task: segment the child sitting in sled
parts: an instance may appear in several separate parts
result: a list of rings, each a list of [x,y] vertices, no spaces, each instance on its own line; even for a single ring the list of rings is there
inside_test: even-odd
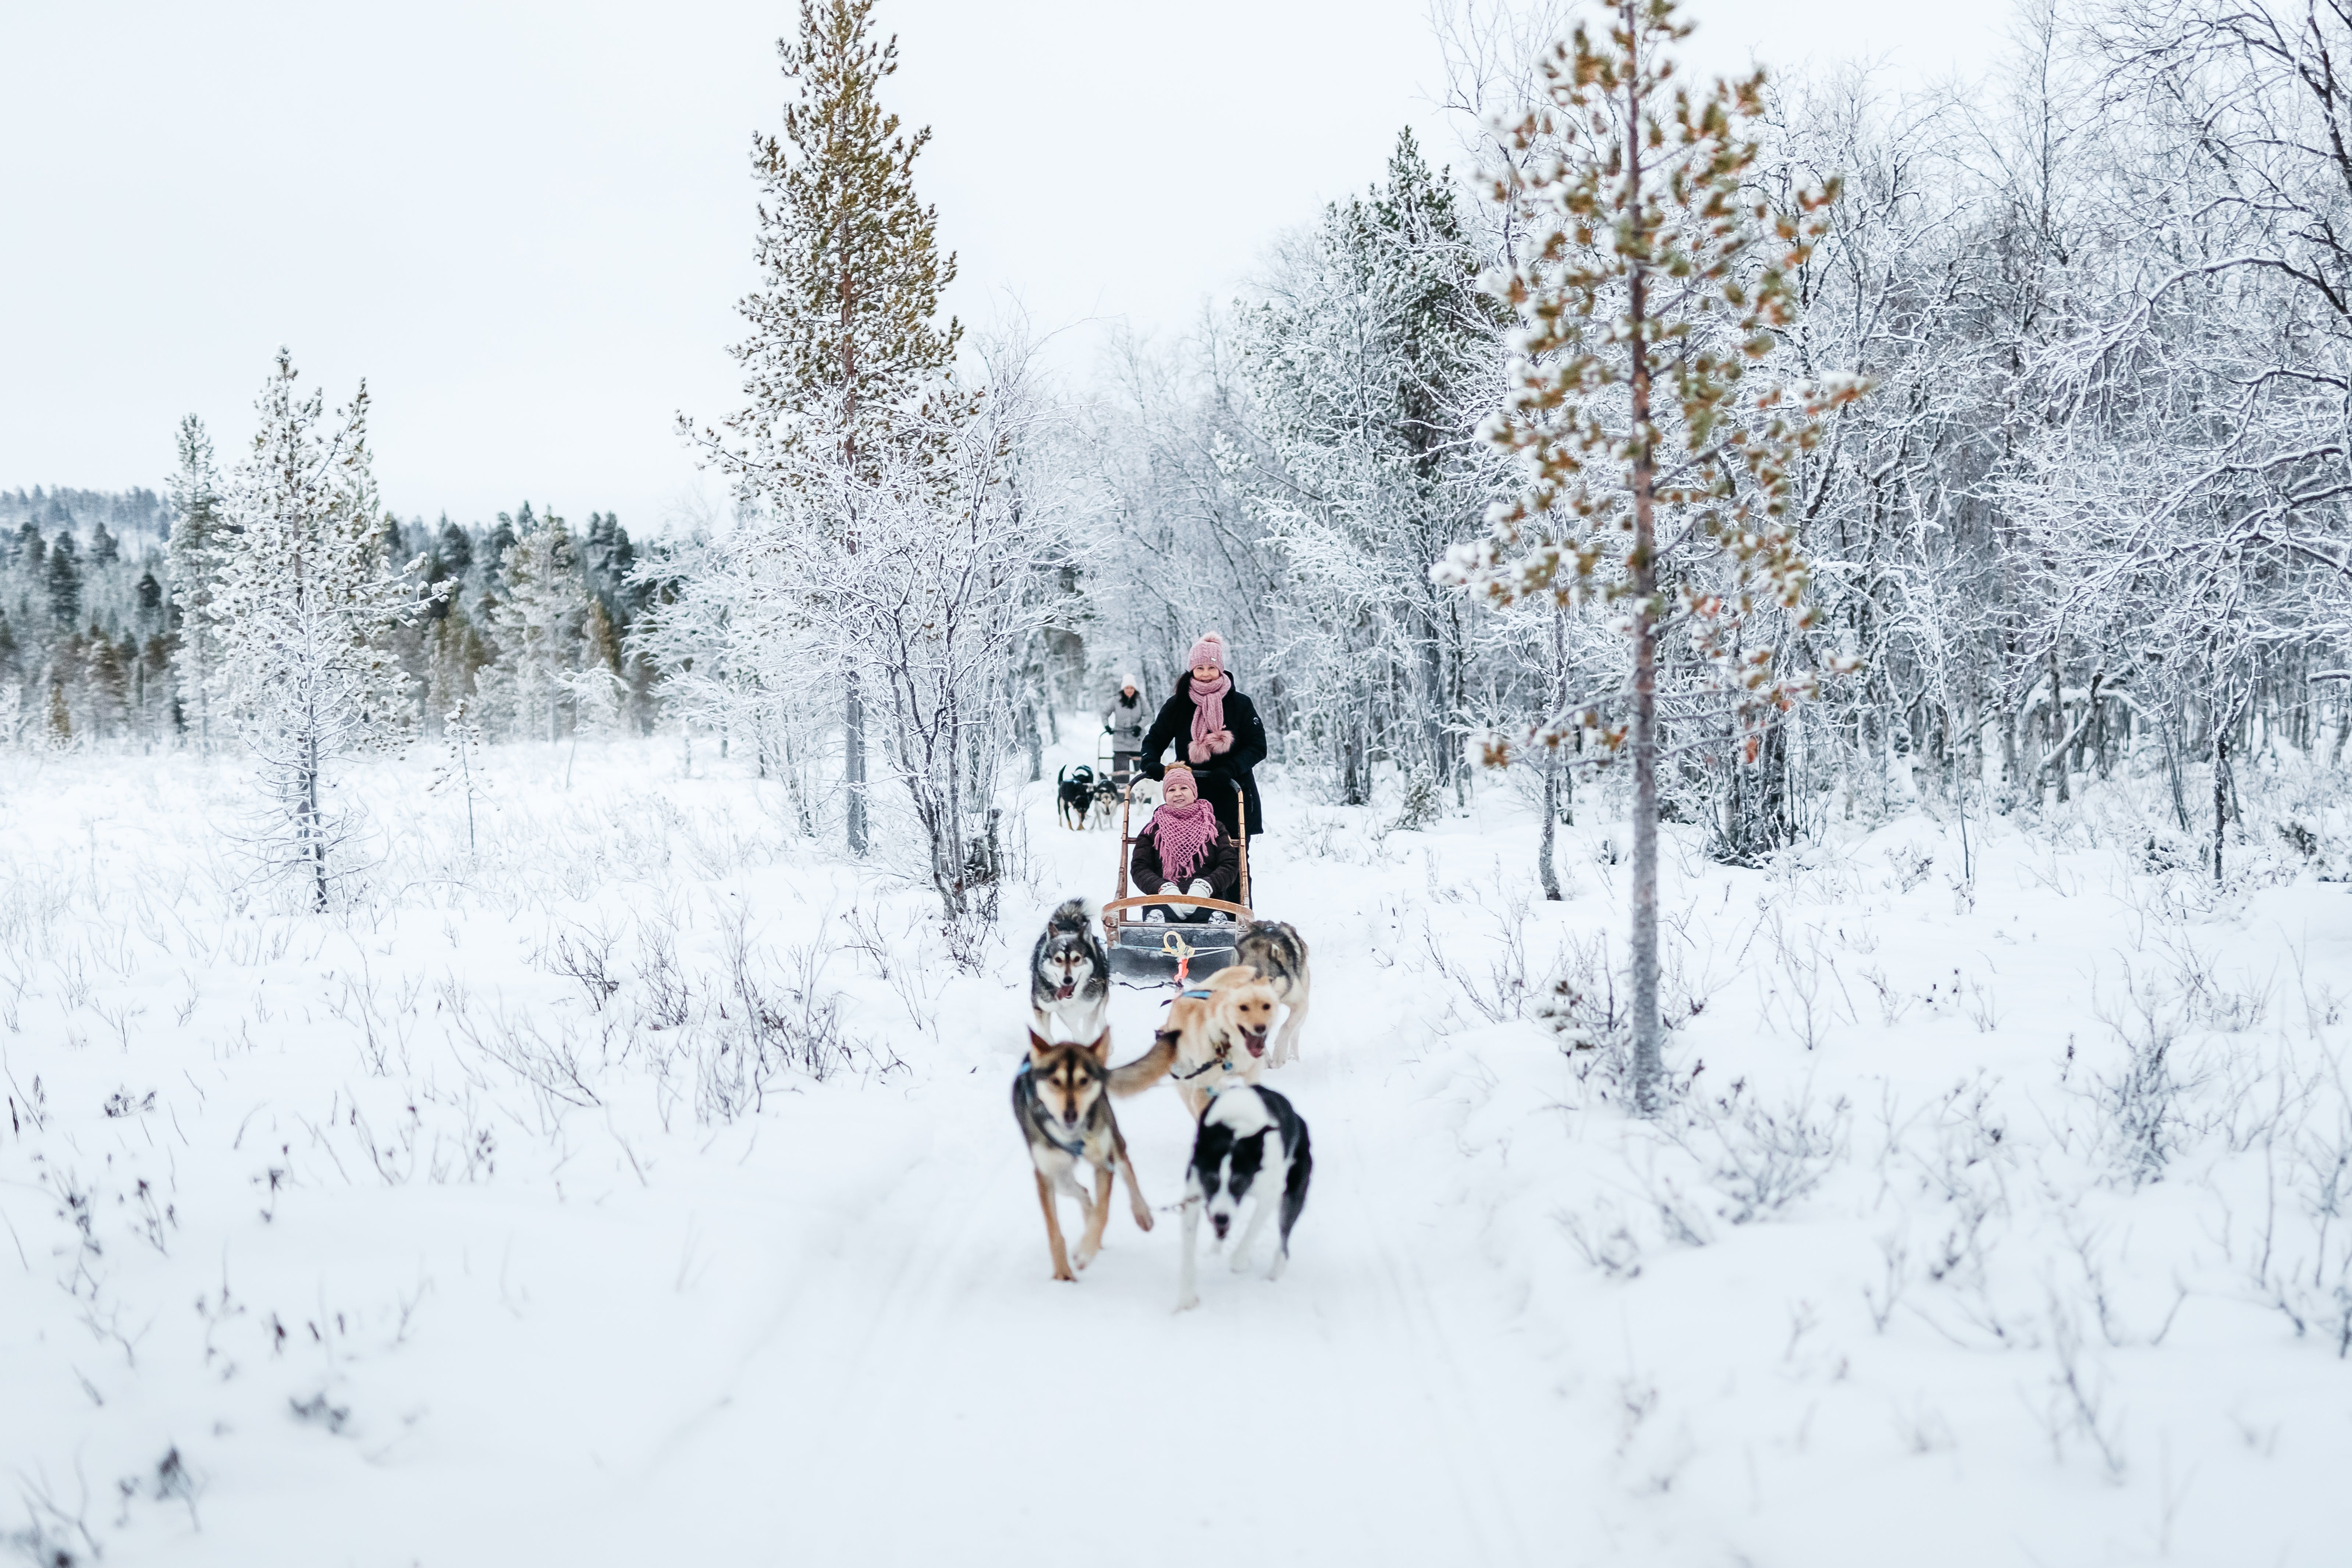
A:
[[[1135,886],[1140,890],[1234,900],[1239,881],[1239,852],[1232,836],[1221,828],[1211,805],[1199,797],[1197,782],[1191,767],[1177,763],[1167,767],[1162,782],[1163,801],[1137,837],[1129,867]],[[1226,911],[1203,910],[1193,906],[1153,906],[1147,907],[1142,919],[1153,924],[1168,921],[1172,907],[1181,921],[1225,923],[1232,918]]]

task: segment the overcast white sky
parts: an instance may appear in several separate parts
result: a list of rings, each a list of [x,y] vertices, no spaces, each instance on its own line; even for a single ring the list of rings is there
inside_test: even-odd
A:
[[[374,444],[385,501],[402,513],[481,520],[528,497],[575,518],[606,508],[643,530],[696,482],[672,426],[679,409],[710,419],[734,406],[732,302],[751,280],[750,133],[777,126],[782,89],[772,45],[797,15],[791,0],[421,0],[374,7],[236,0],[0,2],[0,486],[162,487],[179,416],[202,414],[228,460],[251,435],[251,401],[279,342],[338,400],[364,374],[375,396]],[[1378,177],[1400,125],[1413,123],[1437,154],[1454,153],[1453,132],[1433,108],[1443,73],[1423,0],[879,0],[878,25],[899,35],[902,65],[885,102],[936,134],[917,177],[962,267],[950,306],[983,325],[1019,307],[1038,331],[1070,327],[1062,363],[1083,371],[1102,321],[1173,332],[1235,288],[1275,233]],[[1899,83],[1983,70],[2005,43],[2006,5],[1927,7],[1877,0],[1694,0],[1693,63],[1706,70],[1871,58]]]

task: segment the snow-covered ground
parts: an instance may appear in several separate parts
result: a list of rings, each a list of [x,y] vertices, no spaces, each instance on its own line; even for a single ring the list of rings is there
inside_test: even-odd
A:
[[[2345,1559],[2352,1110],[2339,1061],[2352,1033],[2352,886],[2322,879],[2347,825],[2315,786],[2273,780],[2223,892],[2120,784],[2037,821],[1970,822],[1971,879],[1955,825],[1922,813],[1840,828],[1768,872],[1724,869],[1669,828],[1673,1113],[1653,1125],[1622,1115],[1608,973],[1623,942],[1622,824],[1565,830],[1566,902],[1532,899],[1532,816],[1507,788],[1417,834],[1271,788],[1255,901],[1311,942],[1318,985],[1304,1062],[1276,1076],[1314,1129],[1316,1179],[1284,1281],[1206,1272],[1200,1310],[1173,1314],[1179,1229],[1113,1220],[1107,1249],[1076,1286],[1055,1285],[1006,1089],[1021,1048],[1025,950],[1047,906],[1108,885],[1111,839],[1058,829],[1044,789],[1026,791],[1001,944],[959,971],[920,892],[796,846],[772,794],[667,744],[497,754],[478,847],[421,761],[357,773],[383,860],[349,911],[311,917],[247,896],[224,823],[244,814],[242,773],[182,759],[6,759],[0,780],[0,1542],[31,1561],[235,1564],[988,1563],[1070,1553],[1113,1563],[1832,1564],[2336,1563]],[[1164,1087],[1122,1110],[1149,1199],[1172,1204],[1189,1129]],[[1126,992],[1114,1015],[1120,1059],[1147,1046],[1154,997]]]

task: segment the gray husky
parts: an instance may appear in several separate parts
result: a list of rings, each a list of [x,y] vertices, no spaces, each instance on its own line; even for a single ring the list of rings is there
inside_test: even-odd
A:
[[[1099,909],[1090,900],[1072,898],[1053,910],[1034,949],[1032,963],[1032,1027],[1051,1039],[1058,1022],[1062,1039],[1079,1042],[1093,1041],[1104,1032],[1110,989],[1109,956],[1101,932]]]
[[[1247,965],[1273,988],[1277,1001],[1286,1005],[1287,1012],[1268,1059],[1268,1066],[1284,1066],[1297,1055],[1297,1039],[1310,1004],[1310,984],[1307,945],[1294,927],[1282,921],[1255,921],[1245,928],[1235,942],[1232,962],[1235,965]]]
[[[1235,1245],[1231,1267],[1236,1273],[1247,1270],[1255,1241],[1270,1216],[1279,1212],[1278,1247],[1267,1278],[1278,1280],[1286,1264],[1290,1235],[1306,1200],[1313,1166],[1307,1126],[1285,1095],[1229,1079],[1216,1090],[1200,1123],[1187,1173],[1182,1209],[1184,1236],[1177,1310],[1198,1305],[1196,1248],[1199,1222],[1205,1208],[1218,1249],[1224,1245],[1243,1201],[1255,1195],[1256,1202],[1249,1224]]]
[[[1033,1029],[1029,1037],[1030,1054],[1014,1078],[1011,1101],[1032,1160],[1056,1281],[1075,1279],[1072,1265],[1084,1269],[1100,1248],[1115,1175],[1125,1177],[1135,1223],[1148,1232],[1153,1226],[1110,1103],[1110,1096],[1138,1093],[1165,1075],[1173,1058],[1173,1041],[1163,1037],[1146,1056],[1115,1069],[1108,1067],[1109,1035],[1107,1029],[1090,1044],[1051,1044]],[[1057,1208],[1057,1192],[1078,1200],[1086,1226],[1074,1260],[1066,1252]],[[1076,1162],[1083,1158],[1094,1168],[1095,1189],[1091,1198],[1075,1176]]]

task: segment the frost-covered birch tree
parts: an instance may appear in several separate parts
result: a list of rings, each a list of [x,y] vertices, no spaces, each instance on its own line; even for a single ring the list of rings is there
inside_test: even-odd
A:
[[[1004,365],[968,416],[874,447],[874,459],[850,468],[821,447],[780,460],[793,476],[758,510],[745,511],[684,558],[668,584],[673,599],[655,611],[647,645],[669,658],[679,694],[712,715],[778,722],[773,740],[788,770],[797,720],[852,675],[868,694],[880,767],[910,826],[916,868],[939,895],[950,927],[964,934],[993,919],[989,895],[1002,853],[993,837],[1003,760],[1016,742],[1021,678],[1035,639],[1059,615],[1057,581],[1073,556],[1072,510],[1056,484],[1032,468],[1046,412],[1030,401],[1017,370]],[[835,521],[856,517],[861,548],[853,555],[835,547]],[[898,815],[877,797],[877,824]]]
[[[313,908],[325,910],[354,821],[331,803],[331,772],[344,759],[396,745],[407,735],[415,710],[406,679],[384,645],[385,633],[415,617],[423,603],[412,570],[386,570],[384,536],[366,440],[368,398],[364,384],[330,423],[321,392],[299,393],[290,355],[283,350],[257,405],[262,419],[248,455],[236,471],[225,509],[232,529],[220,542],[214,587],[221,655],[208,688],[257,765],[267,804],[256,844],[268,871],[301,880]]]

